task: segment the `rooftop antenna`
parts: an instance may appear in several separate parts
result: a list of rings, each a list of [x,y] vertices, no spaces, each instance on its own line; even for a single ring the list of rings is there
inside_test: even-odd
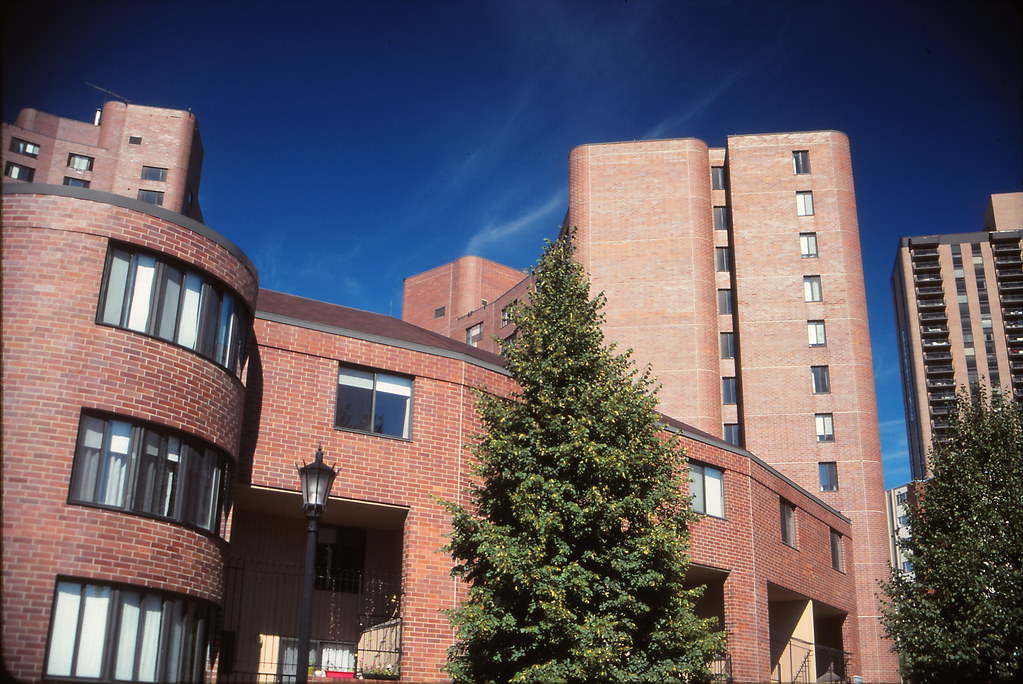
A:
[[[126,98],[110,90],[101,87],[89,82],[85,82],[85,85],[112,96],[117,100],[122,102],[127,105],[131,102]]]

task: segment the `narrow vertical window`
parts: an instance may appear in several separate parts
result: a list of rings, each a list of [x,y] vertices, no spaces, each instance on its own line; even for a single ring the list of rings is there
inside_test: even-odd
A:
[[[820,462],[818,464],[820,491],[830,492],[838,490],[838,481],[837,462]]]
[[[814,215],[814,208],[813,195],[812,191],[801,191],[796,193],[797,216],[809,216]]]
[[[724,495],[723,470],[706,465],[697,463],[691,463],[689,477],[693,508],[695,512],[720,518],[724,517]]]
[[[479,322],[466,329],[466,344],[477,348],[483,336],[483,323]]]
[[[730,251],[728,247],[715,247],[715,260],[717,272],[730,272],[731,266]]]
[[[723,190],[726,188],[725,169],[723,166],[712,166],[711,171],[712,189],[719,190]]]
[[[726,423],[724,426],[724,439],[727,443],[739,446],[740,444],[740,431],[738,423]]]
[[[809,302],[818,302],[822,301],[822,291],[821,278],[819,275],[803,276],[804,292],[804,301]]]
[[[723,404],[728,405],[733,405],[737,403],[737,379],[734,377],[724,377],[722,380],[722,386]]]
[[[814,258],[818,257],[817,233],[813,232],[800,233],[799,239],[800,241],[800,253],[802,258]]]
[[[727,210],[726,206],[715,206],[713,209],[713,221],[715,230],[725,230],[729,227],[728,223]]]
[[[833,442],[835,438],[834,430],[833,417],[832,413],[821,413],[815,415],[816,442]]]
[[[780,517],[781,537],[784,544],[795,548],[797,543],[796,526],[796,507],[791,503],[784,499],[780,499]]]
[[[808,343],[810,347],[823,347],[827,345],[826,334],[825,321],[821,320],[807,320]]]
[[[830,529],[831,555],[833,569],[840,572],[844,572],[844,563],[843,542],[842,535],[834,529]]]
[[[735,358],[735,334],[732,332],[720,333],[720,358],[725,359],[730,359]]]
[[[811,373],[813,393],[818,394],[827,394],[831,392],[829,366],[824,365],[820,366],[811,366]]]
[[[731,289],[718,289],[718,313],[722,315],[731,315],[733,312],[733,297]]]
[[[797,151],[793,151],[793,159],[794,173],[798,175],[809,174],[810,172],[810,167],[809,152],[806,150],[799,150]]]

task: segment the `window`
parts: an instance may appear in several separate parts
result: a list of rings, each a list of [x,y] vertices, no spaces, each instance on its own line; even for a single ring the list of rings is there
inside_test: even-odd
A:
[[[838,491],[837,462],[819,462],[818,466],[820,490],[824,492]]]
[[[46,676],[85,679],[161,682],[198,682],[203,680],[211,614],[207,604],[180,595],[138,587],[92,583],[60,579],[57,583],[53,605],[45,670]]]
[[[436,319],[444,317],[446,313],[446,306],[442,306],[434,309],[433,317]]]
[[[94,158],[74,153],[69,153],[67,160],[67,167],[80,171],[92,171],[93,169]]]
[[[739,424],[735,423],[726,423],[724,426],[724,439],[727,443],[732,444],[737,446],[740,445],[740,435]]]
[[[32,182],[34,177],[34,170],[33,168],[11,162],[7,162],[5,166],[4,175],[10,178],[27,182]]]
[[[64,176],[63,181],[63,185],[68,186],[89,188],[91,182],[79,178],[69,177]]]
[[[809,302],[818,302],[822,301],[821,277],[817,275],[803,277],[804,291],[804,301]]]
[[[163,168],[147,166],[142,166],[141,179],[151,181],[166,181],[167,169]]]
[[[341,367],[339,372],[335,427],[408,439],[410,435],[411,403],[413,382],[411,378]]]
[[[814,215],[813,193],[809,191],[796,192],[797,216],[809,216]]]
[[[725,359],[735,358],[735,333],[730,332],[720,334],[720,358]]]
[[[517,299],[503,308],[501,314],[501,322],[500,324],[502,328],[507,326],[513,323],[513,317],[514,307],[518,304]]]
[[[483,323],[480,322],[467,328],[466,333],[466,344],[474,347],[478,346],[483,334]]]
[[[724,190],[726,186],[725,174],[725,170],[723,166],[712,166],[711,171],[712,189],[719,190]]]
[[[830,385],[830,379],[829,368],[826,364],[822,366],[811,366],[811,370],[813,393],[818,394],[827,394],[831,392]]]
[[[186,347],[236,373],[241,369],[250,319],[234,294],[207,275],[188,270],[184,265],[159,256],[145,253],[132,253],[114,246],[108,255],[97,322],[143,333]]]
[[[825,321],[821,320],[807,320],[808,343],[810,347],[823,347],[827,345],[826,334]]]
[[[710,466],[697,463],[690,463],[689,470],[690,492],[692,499],[693,510],[699,513],[720,518],[724,518],[723,485],[723,471]]]
[[[722,377],[722,388],[723,404],[732,405],[737,403],[737,382],[735,377]]]
[[[315,589],[353,593],[359,593],[364,569],[366,542],[366,533],[364,529],[345,527],[320,526],[318,530],[316,553],[315,582]]]
[[[907,504],[908,500],[908,491],[901,491],[896,494],[896,505],[902,506]]]
[[[356,643],[334,642],[318,640],[310,640],[308,658],[308,665],[312,671],[322,670],[334,672],[355,672]],[[281,638],[277,657],[279,681],[285,684],[292,684],[296,681],[298,658],[298,639],[292,638]]]
[[[793,151],[793,157],[794,173],[798,175],[809,174],[810,170],[809,152],[806,150],[799,150],[797,151]]]
[[[728,227],[727,208],[723,206],[715,206],[713,209],[713,214],[714,230],[726,230]]]
[[[76,455],[74,460],[69,500],[75,503],[108,507],[126,512],[148,515],[194,526],[218,534],[224,487],[225,458],[219,450],[197,439],[161,426],[144,425],[124,418],[110,418],[86,414],[81,419]]]
[[[128,140],[128,144],[135,145],[140,145],[142,142],[142,138],[139,136],[129,136]]]
[[[733,312],[733,302],[732,291],[729,289],[718,289],[718,313],[722,315],[731,315]]]
[[[834,434],[833,415],[830,413],[815,414],[816,442],[831,442],[835,439]]]
[[[783,543],[794,548],[796,547],[797,540],[796,529],[796,507],[791,503],[784,499],[780,499],[780,518],[781,536]]]
[[[840,572],[844,572],[844,561],[842,535],[831,528],[830,533],[831,559],[833,569]]]
[[[715,247],[715,260],[717,272],[730,272],[730,251],[728,247]]]
[[[159,206],[162,206],[164,197],[164,192],[140,189],[138,190],[137,199],[144,202]]]
[[[802,258],[814,258],[818,257],[817,233],[813,232],[809,232],[805,233],[800,233],[800,252]]]
[[[37,157],[41,151],[41,147],[37,144],[16,138],[12,138],[9,149],[12,152],[32,157]]]

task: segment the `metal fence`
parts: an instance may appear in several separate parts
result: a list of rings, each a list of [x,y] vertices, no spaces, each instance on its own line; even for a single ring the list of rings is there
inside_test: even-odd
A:
[[[224,606],[217,643],[218,681],[227,684],[235,682],[254,682],[264,684],[293,682],[300,662],[297,646],[303,567],[299,564],[236,558],[226,565]],[[329,576],[317,577],[311,624],[311,637],[308,661],[310,674],[328,677],[350,677],[358,675],[382,679],[396,679],[400,675],[402,582],[400,577],[352,571],[338,571]]]

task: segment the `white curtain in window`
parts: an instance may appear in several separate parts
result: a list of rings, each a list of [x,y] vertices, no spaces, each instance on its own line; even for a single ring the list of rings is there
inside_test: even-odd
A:
[[[165,681],[174,682],[179,681],[180,675],[181,652],[183,639],[184,626],[183,603],[177,600],[165,602],[165,619],[169,620],[169,637],[166,650],[163,654],[166,665],[163,669]]]
[[[51,629],[50,648],[46,671],[48,675],[59,676],[70,676],[81,598],[81,585],[67,582],[59,582],[57,590],[57,594],[53,616],[51,620]]]
[[[172,516],[176,514],[176,508],[175,501],[176,489],[175,485],[177,480],[180,460],[181,439],[170,437],[167,441],[166,459],[164,473],[162,510],[164,515]]]
[[[99,677],[101,673],[103,655],[105,648],[107,621],[112,591],[110,587],[86,585],[82,613],[80,637],[74,675],[81,677]]]
[[[152,256],[136,255],[135,275],[127,325],[129,329],[145,332],[147,328],[151,307],[151,297],[156,264],[155,260]]]
[[[177,342],[182,345],[191,349],[195,348],[198,334],[200,302],[202,285],[202,280],[197,275],[190,273],[186,275],[181,316],[179,326]]]
[[[131,680],[133,676],[136,646],[140,615],[141,597],[138,592],[122,592],[120,597],[121,611],[121,619],[120,623],[114,675],[116,679],[125,680]]]
[[[95,496],[95,490],[100,469],[104,424],[103,420],[89,417],[84,419],[84,428],[78,453],[75,464],[75,478],[73,494],[73,498],[86,501],[93,501]]]
[[[126,474],[130,447],[132,425],[126,422],[118,421],[110,421],[109,426],[110,434],[104,475],[100,484],[101,491],[97,492],[96,500],[100,503],[115,506],[119,506],[123,504]]]
[[[797,215],[802,216],[809,216],[814,214],[814,208],[812,192],[806,191],[808,192],[796,192],[797,206]]]
[[[321,645],[320,668],[326,670],[345,671],[352,672],[355,668],[354,654],[351,645],[345,644],[337,644],[325,643]]]
[[[151,594],[146,599],[142,607],[143,617],[143,628],[139,658],[138,678],[140,681],[153,682],[157,680],[156,666],[158,654],[159,638],[162,619],[162,601],[160,597]]]

